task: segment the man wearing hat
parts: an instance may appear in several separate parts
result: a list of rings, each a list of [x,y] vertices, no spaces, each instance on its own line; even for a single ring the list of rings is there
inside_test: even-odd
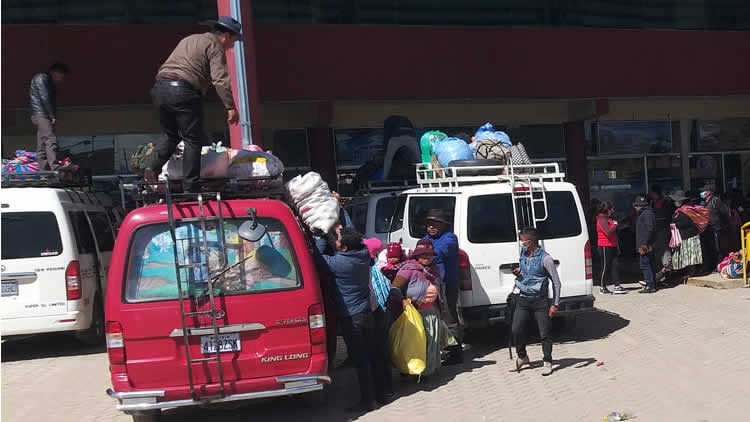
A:
[[[711,212],[707,230],[704,232],[707,239],[708,253],[708,259],[704,270],[709,273],[714,271],[721,260],[728,255],[728,251],[722,247],[721,237],[726,233],[729,225],[730,217],[730,212],[728,207],[718,196],[714,194],[714,186],[710,184],[706,184],[702,189],[700,196],[703,201],[702,205],[708,208]]]
[[[656,292],[656,282],[652,262],[654,258],[653,250],[656,228],[656,218],[653,210],[649,205],[648,199],[644,196],[638,196],[633,204],[638,216],[636,223],[636,246],[640,256],[639,265],[644,278],[645,286],[639,293],[652,293]]]
[[[163,166],[175,151],[181,139],[185,144],[183,159],[183,187],[186,192],[196,192],[200,190],[199,186],[201,149],[207,142],[203,127],[204,116],[202,98],[206,95],[209,85],[213,85],[227,112],[227,122],[236,125],[239,119],[234,102],[226,60],[226,51],[233,47],[234,43],[242,38],[241,25],[236,19],[222,15],[214,25],[212,31],[183,38],[160,68],[156,76],[156,81],[151,92],[154,103],[159,112],[160,126],[166,137],[156,145],[156,155],[144,173],[146,180],[154,183]]]
[[[450,223],[441,209],[431,209],[425,217],[427,235],[423,238],[432,241],[436,255],[434,260],[439,269],[445,288],[446,299],[451,320],[450,327],[458,339],[459,337],[457,306],[458,294],[458,266],[459,256],[458,240],[455,234],[448,230]],[[448,347],[450,354],[445,363],[450,365],[463,362],[462,347],[459,339],[458,345]]]

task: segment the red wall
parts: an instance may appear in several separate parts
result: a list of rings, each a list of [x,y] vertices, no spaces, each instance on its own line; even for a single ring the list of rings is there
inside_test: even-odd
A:
[[[261,100],[320,100],[415,99],[505,97],[551,98],[642,96],[686,96],[750,94],[750,32],[656,31],[548,28],[491,28],[305,25],[255,25]],[[58,99],[61,105],[94,105],[150,103],[149,92],[156,70],[182,36],[206,29],[200,26],[126,25],[2,25],[2,107],[24,107],[26,103],[29,78],[56,60],[66,61],[73,71]]]

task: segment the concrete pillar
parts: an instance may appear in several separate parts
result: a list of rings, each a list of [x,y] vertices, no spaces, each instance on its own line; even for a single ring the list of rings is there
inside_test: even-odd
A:
[[[247,93],[250,107],[252,143],[263,148],[262,135],[260,123],[260,111],[259,86],[256,65],[256,52],[251,10],[251,0],[240,0],[240,7],[244,49]],[[236,107],[241,107],[238,103],[238,92],[236,62],[233,48],[227,52],[227,63],[229,70]],[[229,125],[230,137],[232,148],[242,149],[242,134],[241,125]],[[217,0],[218,16],[231,16],[230,0]]]
[[[686,192],[691,189],[690,166],[690,161],[689,157],[691,144],[691,140],[693,125],[693,120],[680,120],[680,155],[682,175],[682,182],[683,190]]]
[[[564,130],[567,164],[567,179],[576,186],[580,198],[585,209],[588,207],[590,193],[589,188],[585,133],[584,121],[576,121],[564,123]]]

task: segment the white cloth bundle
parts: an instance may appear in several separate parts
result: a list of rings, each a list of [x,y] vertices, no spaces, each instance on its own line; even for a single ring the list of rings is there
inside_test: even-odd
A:
[[[339,220],[340,205],[337,199],[331,192],[328,186],[322,179],[318,173],[310,172],[304,175],[297,176],[288,182],[286,186],[288,193],[292,200],[304,223],[313,229],[317,229],[324,232],[328,232],[335,227]]]

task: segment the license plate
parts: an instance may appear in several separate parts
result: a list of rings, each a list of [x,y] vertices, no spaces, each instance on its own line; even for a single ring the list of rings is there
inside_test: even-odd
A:
[[[234,352],[241,351],[241,345],[239,333],[232,333],[230,334],[221,334],[218,336],[219,350],[221,352]],[[204,354],[209,354],[216,353],[216,346],[213,335],[205,335],[201,337],[201,352]]]
[[[6,296],[18,296],[19,292],[18,289],[18,285],[16,281],[12,281],[8,282],[3,281],[2,284],[1,292],[1,296],[5,297]]]

